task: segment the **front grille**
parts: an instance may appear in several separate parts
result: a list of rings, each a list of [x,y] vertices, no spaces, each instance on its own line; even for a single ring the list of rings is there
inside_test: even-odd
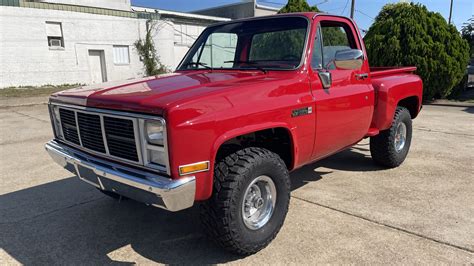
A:
[[[110,156],[135,162],[140,162],[139,153],[135,139],[135,124],[133,119],[129,118],[120,118],[100,113],[94,113],[63,108],[59,108],[60,118],[64,139],[69,142],[82,147],[88,150],[104,154]]]
[[[111,117],[104,117],[104,122],[105,132],[107,140],[107,144],[111,155],[128,159],[134,161],[138,161],[137,152],[135,142],[135,136],[134,132],[133,121],[127,120]]]
[[[102,153],[106,153],[102,132],[101,126],[100,115],[95,115],[78,112],[80,113],[77,114],[80,137],[83,147]]]

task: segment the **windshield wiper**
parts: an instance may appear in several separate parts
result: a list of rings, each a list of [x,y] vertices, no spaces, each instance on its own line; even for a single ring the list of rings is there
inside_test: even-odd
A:
[[[213,70],[213,68],[209,66],[205,63],[199,62],[189,62],[183,65],[184,66],[195,65],[197,68],[197,66],[201,66],[205,68],[206,69]]]
[[[251,65],[252,67],[261,71],[265,74],[268,72],[266,69],[260,66],[258,66],[258,63],[250,61],[224,61],[224,63],[245,64]]]

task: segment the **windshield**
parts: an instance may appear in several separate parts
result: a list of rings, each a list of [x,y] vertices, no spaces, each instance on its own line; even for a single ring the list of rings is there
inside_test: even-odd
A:
[[[204,69],[236,69],[240,70],[253,69],[257,69],[265,71],[268,69],[275,70],[287,70],[297,68],[300,64],[303,54],[305,44],[308,22],[306,18],[300,17],[279,17],[281,18],[261,19],[231,23],[208,28],[203,33],[195,43],[177,70]]]

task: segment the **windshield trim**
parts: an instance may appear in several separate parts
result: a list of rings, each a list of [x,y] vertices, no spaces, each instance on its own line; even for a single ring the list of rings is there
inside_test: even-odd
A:
[[[199,36],[194,42],[190,49],[189,49],[176,68],[175,71],[205,70],[207,69],[181,69],[184,63],[195,49],[198,49],[197,44],[208,30],[225,25],[240,23],[247,21],[288,18],[289,17],[297,17],[306,19],[307,24],[305,37],[305,41],[299,65],[293,68],[281,68],[263,67],[269,71],[294,71],[300,69],[304,64],[305,59],[306,51],[308,47],[308,43],[311,27],[311,20],[306,16],[299,14],[288,14],[286,15],[279,15],[275,16],[259,17],[248,19],[238,20],[227,22],[218,23],[207,27]],[[238,68],[213,68],[213,70],[243,70]],[[248,68],[244,70],[248,70],[259,70],[254,68]]]

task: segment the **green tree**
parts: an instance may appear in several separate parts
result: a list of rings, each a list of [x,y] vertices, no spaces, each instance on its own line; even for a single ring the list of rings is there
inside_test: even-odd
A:
[[[343,45],[349,45],[344,43],[348,42],[347,41],[347,36],[339,28],[335,27],[323,27],[322,29],[324,46]],[[306,0],[288,0],[288,2],[278,13],[308,12],[321,12],[317,6],[310,6]],[[299,47],[300,42],[302,47],[303,42],[302,42],[304,35],[293,36],[291,41],[285,42],[291,47]],[[287,50],[289,49],[285,47],[280,47]],[[299,49],[292,49],[295,50],[299,51]]]
[[[426,7],[420,4],[406,3],[386,4],[377,16],[364,39],[371,66],[406,66],[413,65],[417,66],[417,73],[422,77],[424,84],[424,98],[429,99],[449,96],[453,88],[463,77],[469,57],[469,47],[466,41],[462,39],[455,27],[447,24],[446,20],[438,13],[428,11]]]
[[[253,44],[252,52],[249,57],[255,60],[275,59],[281,57],[282,60],[300,57],[302,53],[304,44],[304,38],[307,31],[297,29],[285,31],[264,33],[260,35],[256,35]],[[279,14],[283,13],[302,12],[319,12],[319,9],[315,6],[311,6],[304,0],[289,0],[287,4],[283,8],[279,10]]]
[[[461,32],[462,38],[466,40],[469,43],[470,47],[470,54],[471,58],[474,58],[474,15],[473,17],[469,19],[467,23],[462,27]]]
[[[310,6],[307,2],[306,0],[288,0],[288,2],[283,8],[279,10],[278,14],[285,13],[304,12],[320,12],[320,10],[316,7],[318,6]]]
[[[155,20],[148,20],[146,23],[147,27],[146,31],[145,40],[141,39],[137,40],[134,44],[136,49],[142,60],[145,68],[145,72],[147,76],[157,75],[168,72],[166,68],[160,61],[155,48],[152,36],[153,36],[153,32],[155,28]]]

